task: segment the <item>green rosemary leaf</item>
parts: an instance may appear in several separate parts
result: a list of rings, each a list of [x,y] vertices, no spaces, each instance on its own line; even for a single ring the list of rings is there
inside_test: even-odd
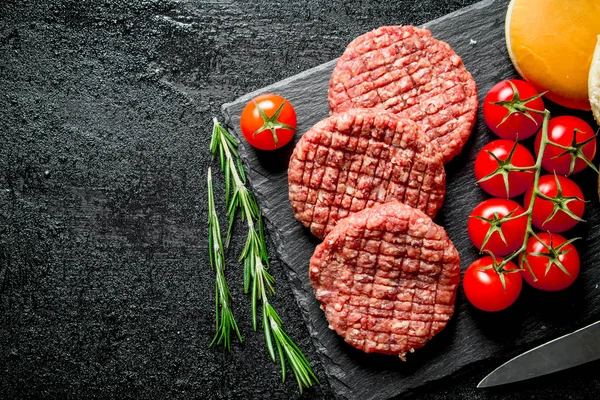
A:
[[[224,171],[225,181],[225,203],[227,208],[229,207],[231,199],[231,194],[230,196],[231,188],[231,183],[230,168],[229,164],[225,164],[225,166],[223,170]]]
[[[265,336],[265,340],[269,355],[274,362],[275,360],[275,354],[273,345],[272,336],[271,325],[269,319],[269,312],[268,308],[270,305],[263,298],[263,302],[262,313],[263,320],[262,322]]]
[[[286,373],[286,366],[284,353],[282,347],[280,340],[276,340],[276,345],[278,353],[280,365],[281,365],[282,373],[282,381],[286,380],[285,379]],[[301,386],[300,384],[299,382],[299,386]]]
[[[252,312],[252,318],[253,328],[256,332],[257,328],[257,308],[259,293],[258,289],[259,281],[256,279],[252,279],[251,303],[252,307],[251,306]]]
[[[246,261],[244,264],[244,293],[248,293],[250,287],[252,275],[252,269],[248,264]]]
[[[261,246],[260,250],[261,252],[260,256],[267,266],[269,265],[269,261],[266,246],[264,231],[263,218],[262,218],[259,213],[258,223],[259,235]]]
[[[236,162],[238,169],[238,170],[240,174],[240,178],[245,185],[246,181],[246,176],[245,171],[242,164],[241,160],[238,157]]]

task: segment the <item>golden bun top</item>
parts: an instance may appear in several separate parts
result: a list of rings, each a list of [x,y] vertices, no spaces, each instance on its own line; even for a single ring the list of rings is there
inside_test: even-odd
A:
[[[590,110],[588,91],[588,76],[593,55],[600,29],[600,0],[512,0],[506,13],[505,34],[508,53],[518,73],[542,92],[548,90],[547,98],[565,107]]]

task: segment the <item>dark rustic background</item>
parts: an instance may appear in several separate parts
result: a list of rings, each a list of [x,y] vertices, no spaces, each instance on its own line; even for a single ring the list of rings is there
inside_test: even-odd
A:
[[[212,116],[219,116],[221,103],[339,56],[347,43],[359,34],[385,24],[420,24],[470,4],[473,0],[449,1],[253,1],[103,1],[5,0],[0,3],[0,398],[331,398],[331,391],[278,260],[271,264],[279,295],[272,301],[289,332],[310,359],[322,384],[300,395],[292,375],[282,385],[279,366],[269,361],[261,333],[252,333],[248,299],[241,291],[241,269],[233,262],[228,271],[244,344],[233,343],[231,354],[208,346],[214,332],[214,276],[208,265],[206,234],[207,201],[205,181],[207,167],[213,165],[208,149]],[[483,372],[496,366],[487,362],[411,393],[406,398],[460,398],[499,399],[517,392],[528,398],[596,398],[600,390],[598,362],[554,376],[485,392],[474,388]],[[242,245],[243,229],[238,229],[228,254],[233,260]],[[216,175],[218,210],[224,216],[222,180]]]

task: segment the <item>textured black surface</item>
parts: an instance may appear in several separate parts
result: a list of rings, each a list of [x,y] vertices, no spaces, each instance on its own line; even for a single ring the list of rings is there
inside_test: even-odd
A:
[[[310,359],[323,383],[300,396],[292,376],[282,385],[279,367],[268,359],[261,334],[252,332],[247,298],[241,293],[241,269],[233,262],[228,271],[244,344],[234,343],[230,355],[219,348],[207,348],[213,334],[213,278],[206,251],[206,169],[216,165],[208,154],[210,120],[219,114],[222,103],[335,58],[355,36],[381,25],[401,23],[421,24],[474,2],[467,0],[445,2],[313,0],[287,3],[272,0],[204,2],[165,0],[99,1],[3,0],[0,9],[0,398],[331,398],[332,392],[280,262],[275,258],[271,269],[277,281],[278,295],[273,301],[290,333]],[[598,397],[600,383],[582,368],[546,380],[494,391],[478,391],[474,387],[482,374],[508,355],[457,374],[407,394],[406,398],[503,398],[517,389],[527,396]],[[233,261],[244,239],[239,225],[228,254]],[[224,213],[222,182],[215,173],[219,212]]]
[[[307,230],[295,219],[287,198],[287,184],[286,157],[274,163],[269,153],[257,152],[250,148],[243,153],[251,170],[251,177],[281,259],[286,266],[296,295],[334,390],[341,397],[353,399],[374,399],[387,398],[469,368],[474,363],[514,355],[540,341],[556,337],[600,317],[600,293],[596,288],[598,273],[592,268],[600,262],[599,247],[591,245],[600,239],[597,197],[593,185],[587,185],[586,199],[594,199],[587,205],[588,225],[580,228],[585,239],[577,245],[584,260],[581,277],[576,286],[559,295],[545,296],[535,293],[526,293],[514,307],[498,315],[479,314],[468,305],[461,291],[458,296],[456,315],[446,329],[430,343],[409,357],[407,364],[393,357],[366,355],[351,348],[330,329],[315,297],[308,276],[307,266],[316,242]],[[514,77],[515,73],[504,46],[504,17],[507,1],[488,0],[426,24],[436,38],[447,41],[461,57],[478,84],[480,103],[491,86],[502,79]],[[475,184],[472,167],[478,151],[494,137],[484,124],[481,111],[472,136],[461,155],[447,165],[447,191],[446,202],[435,220],[445,228],[460,252],[464,269],[479,256],[467,237],[466,226],[469,212],[487,196]],[[233,129],[237,129],[242,108],[256,93],[271,92],[283,95],[294,105],[299,116],[297,138],[330,112],[327,103],[328,82],[335,60],[288,79],[247,95],[223,107]],[[593,181],[592,172],[576,178],[579,182]],[[556,109],[554,113],[564,113],[564,109]]]

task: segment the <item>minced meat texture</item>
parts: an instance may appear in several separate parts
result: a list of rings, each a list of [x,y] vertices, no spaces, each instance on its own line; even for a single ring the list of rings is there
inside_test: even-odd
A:
[[[455,298],[460,276],[460,263],[459,254],[443,228],[437,225],[427,216],[420,211],[400,203],[390,202],[354,214],[341,221],[316,248],[310,261],[309,272],[312,285],[330,326],[351,345],[363,351],[397,355],[404,360],[405,353],[421,347],[431,338],[443,329],[453,314]]]
[[[338,61],[331,77],[328,96],[332,114],[354,108],[382,108],[418,122],[431,140],[437,141],[441,145],[445,163],[458,154],[469,137],[475,121],[478,103],[476,83],[464,66],[461,59],[448,44],[432,37],[430,31],[409,26],[385,26],[360,36],[350,43]]]
[[[419,209],[433,217],[442,205],[445,192],[445,175],[443,163],[438,145],[427,140],[419,127],[411,120],[403,119],[383,110],[371,109],[356,109],[331,116],[313,126],[298,142],[291,157],[288,169],[289,196],[294,214],[315,236],[322,238],[334,227],[338,220],[365,208],[392,200],[397,200]]]

